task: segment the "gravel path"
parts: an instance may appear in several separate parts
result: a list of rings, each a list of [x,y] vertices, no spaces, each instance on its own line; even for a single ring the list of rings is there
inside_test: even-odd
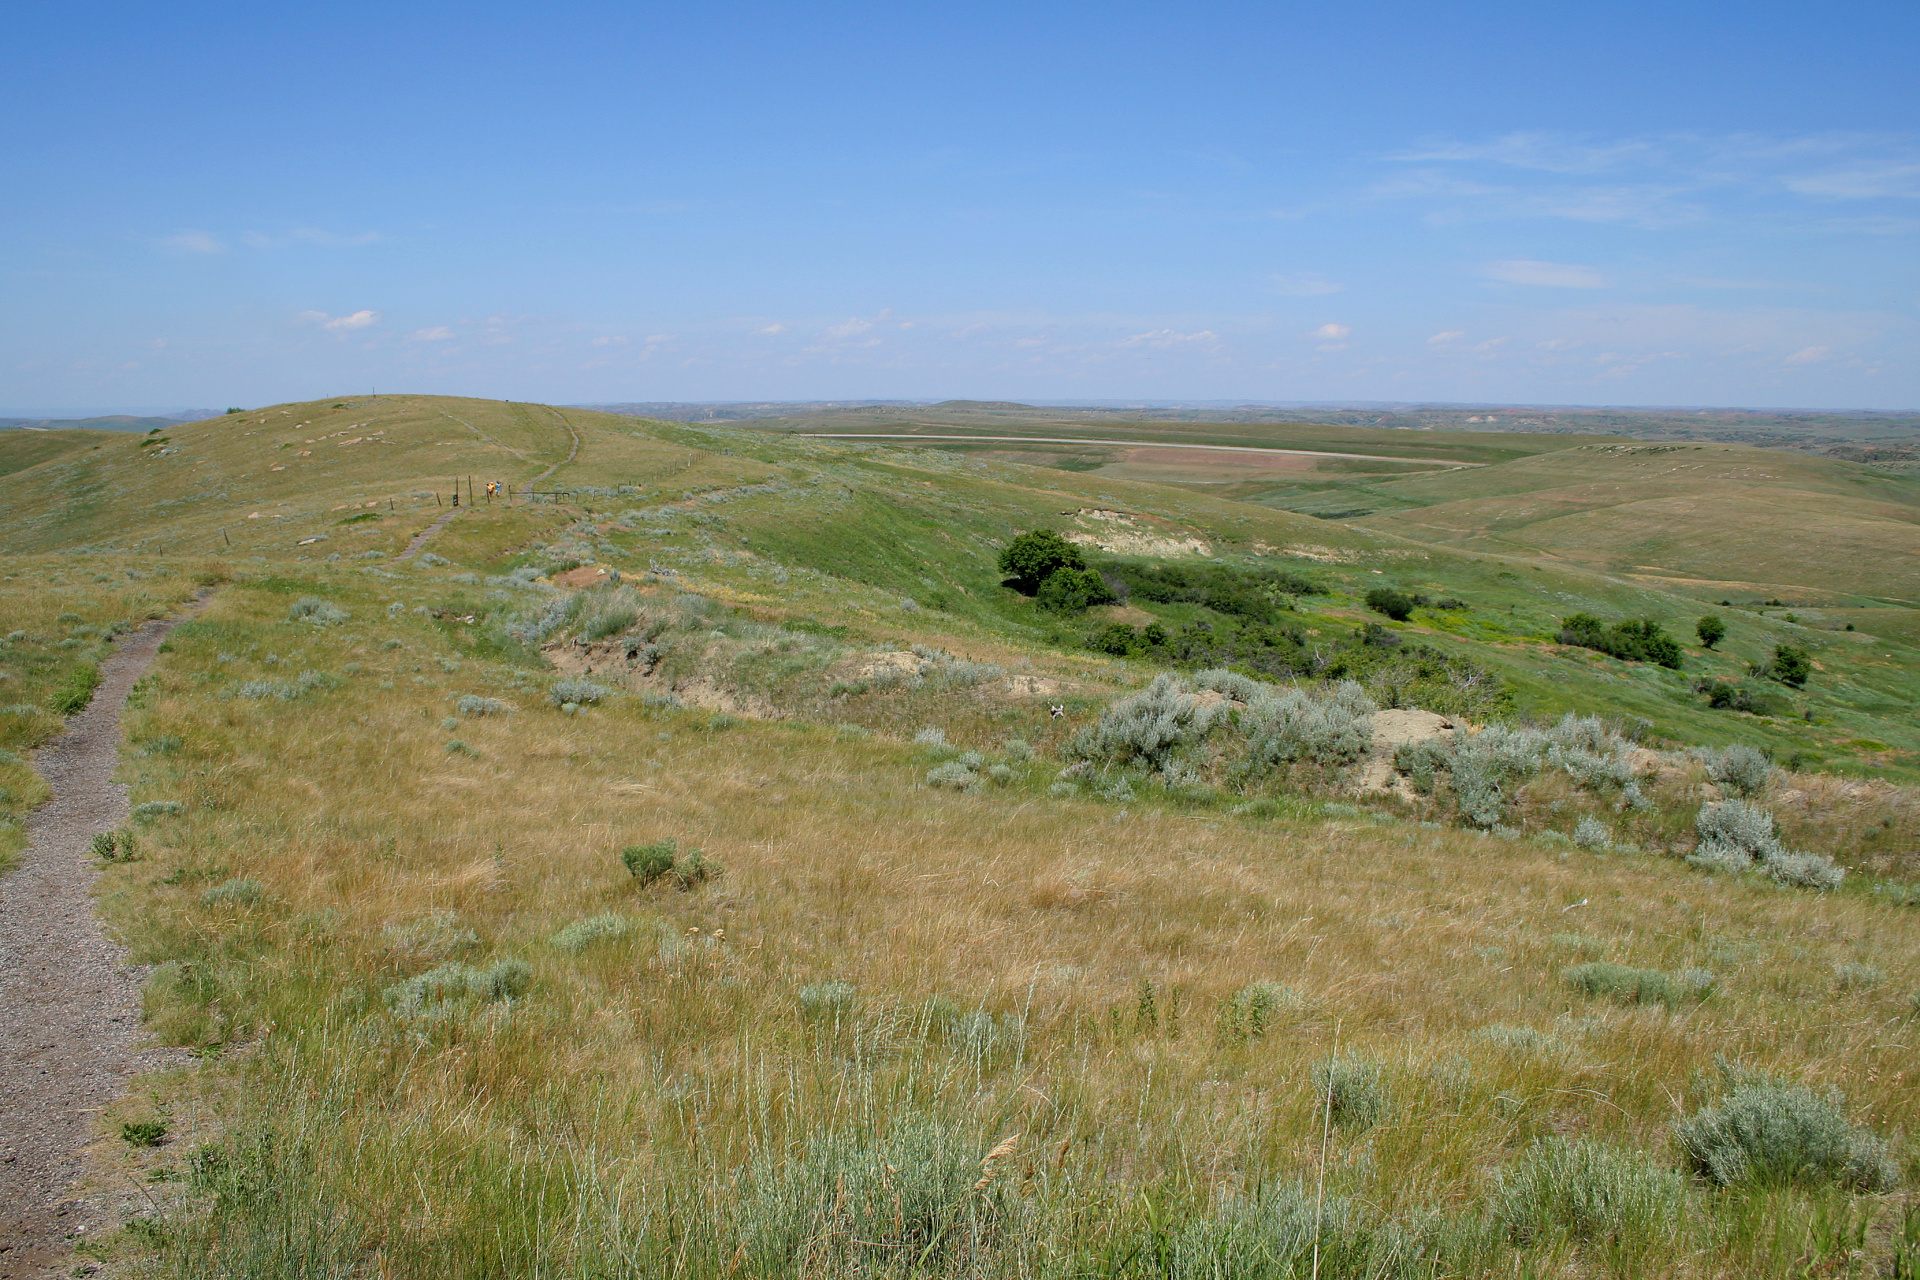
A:
[[[140,1024],[140,971],[127,965],[122,950],[106,938],[90,897],[97,871],[89,850],[93,834],[121,824],[128,811],[127,788],[111,779],[118,760],[121,712],[128,693],[156,653],[171,622],[150,623],[121,641],[102,669],[103,679],[88,707],[70,719],[65,730],[35,756],[35,765],[52,787],[53,799],[28,817],[29,845],[19,868],[0,880],[0,1280],[60,1275],[72,1233],[89,1228],[86,1208],[71,1196],[83,1145],[95,1136],[95,1114],[123,1093],[132,1074],[170,1062],[174,1056],[147,1046]]]

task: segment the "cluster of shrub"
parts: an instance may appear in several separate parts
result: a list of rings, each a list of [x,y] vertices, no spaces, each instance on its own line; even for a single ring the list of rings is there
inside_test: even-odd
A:
[[[1682,665],[1682,653],[1678,642],[1668,635],[1660,623],[1650,618],[1624,620],[1608,625],[1592,614],[1580,612],[1563,619],[1557,638],[1561,644],[1587,648],[1627,661],[1649,662],[1678,671]]]
[[[1367,592],[1363,600],[1369,608],[1396,621],[1406,621],[1417,607],[1441,610],[1463,610],[1469,607],[1466,602],[1453,597],[1433,598],[1421,593],[1407,593],[1391,587],[1376,587]]]
[[[1217,565],[1139,565],[1116,560],[1097,569],[1089,564],[1081,549],[1050,530],[1032,530],[1013,539],[999,556],[999,566],[1015,589],[1034,598],[1041,607],[1056,613],[1073,614],[1095,605],[1119,603],[1134,597],[1158,603],[1190,603],[1253,624],[1271,624],[1277,615],[1292,609],[1292,597],[1326,592],[1326,588],[1305,575],[1288,570]]]

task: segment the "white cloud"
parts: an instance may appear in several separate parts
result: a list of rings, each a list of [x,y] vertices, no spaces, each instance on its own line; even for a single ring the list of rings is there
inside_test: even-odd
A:
[[[874,326],[874,322],[857,318],[850,318],[846,323],[830,327],[827,331],[829,337],[844,339],[870,331]]]
[[[1342,324],[1330,322],[1316,329],[1310,336],[1323,341],[1334,342],[1343,341],[1351,335],[1351,327]]]
[[[1329,295],[1344,290],[1345,284],[1329,281],[1316,274],[1298,275],[1275,274],[1270,278],[1277,293],[1287,296],[1308,297]]]
[[[1167,328],[1135,334],[1119,341],[1115,345],[1124,347],[1137,346],[1148,346],[1158,348],[1171,348],[1194,344],[1207,344],[1219,342],[1218,335],[1209,329],[1190,333],[1183,333]]]
[[[759,335],[773,336],[788,332],[788,327],[784,323],[776,322],[756,331]]]
[[[448,326],[438,326],[431,328],[418,330],[410,335],[412,339],[420,341],[440,341],[452,339],[455,335]]]
[[[1817,345],[1804,348],[1787,357],[1785,362],[1790,365],[1803,365],[1817,363],[1827,360],[1832,355],[1830,347],[1822,345]]]
[[[1502,260],[1485,264],[1481,271],[1488,278],[1508,283],[1548,287],[1592,289],[1607,287],[1607,281],[1599,272],[1589,267],[1532,260]]]
[[[600,346],[623,345],[629,340],[623,336],[601,336],[592,339],[589,345]]]
[[[1458,341],[1466,336],[1465,331],[1451,330],[1434,334],[1426,340],[1430,346],[1444,346]]]
[[[1788,176],[1783,181],[1784,186],[1798,194],[1830,199],[1920,198],[1920,163],[1887,162],[1863,164],[1822,173]]]
[[[173,253],[210,255],[224,252],[227,246],[208,232],[188,230],[179,232],[161,240],[161,245]]]
[[[299,312],[295,320],[307,324],[315,324],[330,331],[345,332],[365,328],[378,323],[379,315],[371,310],[362,310],[350,314],[334,317],[317,310]]]

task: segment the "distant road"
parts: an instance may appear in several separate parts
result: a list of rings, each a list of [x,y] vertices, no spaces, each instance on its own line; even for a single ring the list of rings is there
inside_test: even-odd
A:
[[[1319,450],[1274,448],[1262,446],[1233,446],[1167,442],[1148,442],[1086,438],[980,435],[941,435],[906,433],[795,433],[790,434],[811,438],[862,440],[929,440],[1092,444],[1134,448],[1165,448],[1383,460],[1466,467],[1491,465],[1486,463],[1455,460]]]

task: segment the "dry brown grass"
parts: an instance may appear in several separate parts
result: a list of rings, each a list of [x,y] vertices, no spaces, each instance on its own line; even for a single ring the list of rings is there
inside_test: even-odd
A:
[[[412,621],[406,650],[391,654],[349,627],[298,636],[311,666],[365,665],[338,690],[295,703],[218,700],[204,681],[224,629],[275,638],[281,600],[231,591],[160,662],[161,693],[130,731],[181,735],[179,755],[140,763],[140,799],[188,798],[195,807],[149,840],[150,860],[113,871],[112,908],[145,959],[186,961],[195,978],[158,991],[156,1013],[184,1039],[260,1045],[242,1072],[311,1153],[310,1178],[344,1205],[391,1275],[470,1273],[501,1220],[527,1235],[501,1258],[578,1257],[611,1229],[605,1197],[711,1196],[711,1248],[731,1230],[730,1171],[836,1131],[921,1112],[952,1117],[980,1138],[974,1161],[1010,1132],[1023,1143],[994,1166],[1047,1210],[1035,1233],[1084,1245],[1130,1220],[1143,1188],[1197,1213],[1223,1195],[1316,1168],[1311,1070],[1333,1047],[1383,1062],[1396,1100],[1383,1125],[1334,1145],[1335,1183],[1389,1214],[1478,1205],[1503,1161],[1541,1134],[1590,1134],[1666,1156],[1666,1128],[1721,1055],[1847,1092],[1861,1114],[1892,1130],[1915,1120],[1912,1058],[1898,1022],[1916,985],[1920,916],[1856,894],[1818,895],[1701,875],[1666,857],[1605,858],[1554,846],[1367,819],[1273,822],[1046,798],[1041,761],[1026,784],[976,797],[924,789],[925,759],[885,741],[846,742],[802,722],[707,730],[705,715],[644,709],[631,699],[570,719],[526,695],[515,715],[462,721],[456,733],[477,756],[447,752],[446,700],[494,678],[484,663],[412,683],[438,640]],[[534,967],[528,998],[426,1026],[387,1012],[380,990],[456,956],[480,966],[510,954]],[[1720,992],[1699,1006],[1624,1008],[1575,996],[1555,979],[1561,966],[1596,957],[1669,971],[1699,965],[1721,975]],[[637,888],[616,857],[621,846],[671,836],[718,859],[727,874],[695,892]],[[941,1046],[925,1011],[940,998],[1022,1024],[1021,1049],[980,1059]],[[1267,1035],[1246,1043],[1220,1033],[1222,1004],[1253,981],[1292,991]],[[609,911],[640,922],[627,935],[568,953],[544,941],[564,925]],[[830,1026],[801,1018],[795,993],[825,979],[854,984],[857,1002]],[[1761,1265],[1729,1243],[1670,1264],[1673,1274],[1714,1275]],[[267,906],[207,908],[200,893],[229,876],[259,880]],[[1867,958],[1890,973],[1883,989],[1836,996],[1833,965]],[[1491,1025],[1535,1028],[1557,1047],[1518,1053],[1474,1033]]]

